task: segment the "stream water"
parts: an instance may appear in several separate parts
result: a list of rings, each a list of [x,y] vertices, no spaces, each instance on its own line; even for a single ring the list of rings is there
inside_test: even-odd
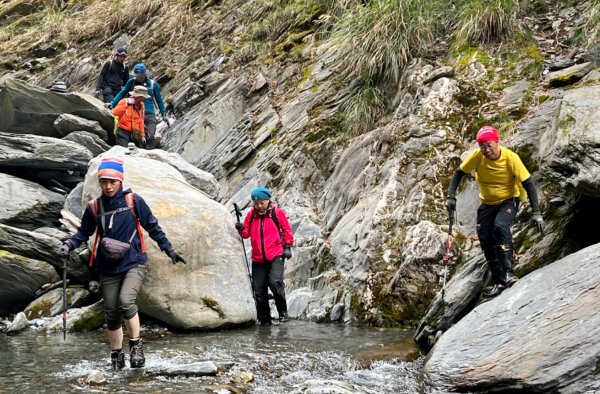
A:
[[[110,357],[105,332],[69,333],[64,341],[62,334],[29,330],[14,336],[0,336],[0,392],[13,393],[67,392],[174,393],[227,393],[231,392],[266,393],[286,393],[302,389],[304,382],[313,379],[335,380],[354,385],[356,392],[391,393],[416,393],[421,391],[418,375],[421,368],[421,359],[407,363],[396,358],[415,354],[411,331],[397,329],[378,329],[294,321],[270,327],[253,327],[225,331],[187,334],[162,332],[148,328],[141,334],[145,340],[146,368],[113,372],[110,367]],[[152,372],[176,365],[188,364],[207,360],[226,366],[215,376],[191,377],[176,377],[154,376]],[[107,380],[104,384],[91,387],[82,380],[93,370],[99,370]]]

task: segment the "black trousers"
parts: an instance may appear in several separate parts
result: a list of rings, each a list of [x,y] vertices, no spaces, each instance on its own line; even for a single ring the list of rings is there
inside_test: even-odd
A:
[[[510,227],[514,222],[520,202],[518,198],[510,198],[497,205],[493,205],[481,204],[477,212],[477,232],[481,247],[488,262],[496,261],[498,258],[494,250],[494,246],[503,246],[505,250],[510,250],[512,254],[512,247],[513,241]]]
[[[287,306],[285,294],[284,277],[284,261],[282,257],[278,257],[273,260],[265,263],[252,263],[252,275],[255,295],[258,320],[262,323],[271,322],[271,318],[268,297],[268,288],[273,294],[277,309],[280,317],[285,313],[287,314]]]

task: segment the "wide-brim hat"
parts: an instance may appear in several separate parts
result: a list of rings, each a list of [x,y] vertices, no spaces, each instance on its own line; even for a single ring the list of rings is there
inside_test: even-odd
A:
[[[146,87],[139,85],[138,85],[134,87],[134,89],[130,92],[130,96],[133,97],[135,97],[150,98],[150,96]]]
[[[56,81],[50,89],[51,91],[58,92],[67,92],[67,87],[65,83],[61,81]]]

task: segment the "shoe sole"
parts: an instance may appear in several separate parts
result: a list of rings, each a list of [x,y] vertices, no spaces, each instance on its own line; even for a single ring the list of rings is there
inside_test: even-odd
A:
[[[511,287],[517,282],[518,282],[519,279],[516,277],[515,277],[511,278],[511,279],[507,281],[506,287],[509,288],[507,287]]]
[[[145,362],[140,362],[142,363],[131,363],[131,368],[143,368],[145,366]]]

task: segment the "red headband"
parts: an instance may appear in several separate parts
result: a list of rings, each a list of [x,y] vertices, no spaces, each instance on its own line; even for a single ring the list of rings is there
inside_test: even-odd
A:
[[[476,141],[479,143],[483,143],[491,141],[498,142],[499,140],[499,133],[497,129],[491,126],[483,126],[478,132],[476,137]]]

